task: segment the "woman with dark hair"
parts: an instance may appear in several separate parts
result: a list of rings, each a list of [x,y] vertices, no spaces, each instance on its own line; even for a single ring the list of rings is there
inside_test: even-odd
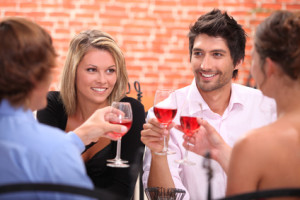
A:
[[[300,187],[300,122],[300,27],[300,13],[294,13],[287,11],[278,11],[274,13],[258,26],[254,42],[254,48],[252,54],[252,63],[251,72],[259,89],[267,96],[274,98],[277,104],[277,121],[267,126],[250,131],[247,136],[240,140],[233,149],[228,172],[228,180],[227,195],[230,195],[258,190],[274,189],[292,187]]]

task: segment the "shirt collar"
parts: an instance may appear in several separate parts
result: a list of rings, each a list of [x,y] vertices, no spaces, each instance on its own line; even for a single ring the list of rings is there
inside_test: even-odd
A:
[[[30,116],[30,118],[34,119],[32,111],[29,109],[25,110],[24,108],[20,106],[18,107],[14,107],[10,104],[8,100],[4,99],[0,102],[0,115],[14,115],[23,116],[27,118]]]
[[[240,92],[238,88],[238,85],[234,83],[232,83],[231,88],[231,94],[229,103],[228,108],[229,111],[235,108],[241,107],[241,106],[243,107],[244,106],[246,101],[245,100],[244,98],[247,96],[240,94]]]
[[[199,112],[201,112],[200,102],[202,105],[202,111],[209,110],[211,110],[210,109],[206,102],[205,102],[197,88],[195,79],[194,78],[190,88],[188,92],[187,99],[185,99],[189,102],[189,106],[191,109],[192,114]],[[244,105],[243,101],[244,102],[245,102],[242,97],[244,95],[239,95],[239,91],[237,87],[236,88],[236,84],[232,83],[231,90],[231,94],[229,104],[227,108],[229,111],[233,109],[237,108]]]

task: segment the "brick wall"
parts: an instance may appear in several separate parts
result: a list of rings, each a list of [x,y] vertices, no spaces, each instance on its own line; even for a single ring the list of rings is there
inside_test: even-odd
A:
[[[222,10],[227,10],[229,14],[233,15],[237,21],[243,25],[249,37],[247,43],[245,62],[240,70],[238,79],[235,82],[246,84],[249,73],[250,63],[250,56],[252,37],[256,27],[261,21],[273,11],[279,9],[296,10],[300,10],[300,0],[294,0],[184,0],[0,0],[0,18],[8,16],[25,16],[37,22],[50,32],[54,40],[54,44],[59,55],[55,78],[51,86],[51,90],[57,89],[57,85],[70,39],[77,33],[85,29],[96,28],[110,33],[118,42],[125,54],[131,85],[136,80],[140,81],[143,94],[144,103],[151,104],[153,94],[157,87],[170,87],[176,89],[190,84],[193,76],[189,63],[187,34],[189,25],[195,21],[201,14],[210,11],[214,8],[218,8]]]

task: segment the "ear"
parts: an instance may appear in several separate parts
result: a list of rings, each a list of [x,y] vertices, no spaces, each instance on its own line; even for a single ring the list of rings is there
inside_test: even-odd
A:
[[[267,57],[265,61],[265,72],[267,77],[271,77],[271,76],[280,74],[279,69],[277,66],[277,64],[272,60],[268,57]]]
[[[240,62],[239,60],[234,69],[238,69],[236,70],[240,69],[241,65],[242,67],[243,61],[241,58]]]

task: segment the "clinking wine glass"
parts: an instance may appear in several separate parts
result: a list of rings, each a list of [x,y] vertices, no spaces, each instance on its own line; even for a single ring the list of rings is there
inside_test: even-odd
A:
[[[168,126],[172,121],[176,115],[177,111],[177,106],[175,93],[173,90],[163,89],[157,89],[156,92],[154,102],[154,113],[157,119],[160,123],[164,125],[165,128],[169,127]],[[160,152],[154,152],[158,155],[174,154],[175,152],[168,150],[168,147],[166,143],[166,136],[163,136],[163,140],[164,144],[163,150]]]
[[[199,118],[199,113],[193,113],[191,108],[190,107],[188,102],[186,101],[185,101],[182,107],[180,115],[180,122],[182,130],[187,137],[188,137],[187,140],[188,145],[183,159],[174,161],[180,164],[194,165],[196,164],[188,159],[189,144],[189,140],[197,131],[200,127],[200,126],[197,121],[197,115]],[[202,116],[202,106],[200,103],[201,114]]]
[[[108,121],[113,124],[118,124],[126,126],[128,131],[131,127],[132,123],[132,111],[130,103],[126,102],[113,102],[111,106],[114,108],[121,110],[123,113],[121,114],[109,113],[108,117]],[[119,138],[117,141],[117,148],[116,157],[113,159],[106,160],[108,161],[107,166],[112,167],[124,168],[129,167],[128,161],[120,159],[121,151],[121,137],[127,133],[121,133],[113,132],[115,136]]]

